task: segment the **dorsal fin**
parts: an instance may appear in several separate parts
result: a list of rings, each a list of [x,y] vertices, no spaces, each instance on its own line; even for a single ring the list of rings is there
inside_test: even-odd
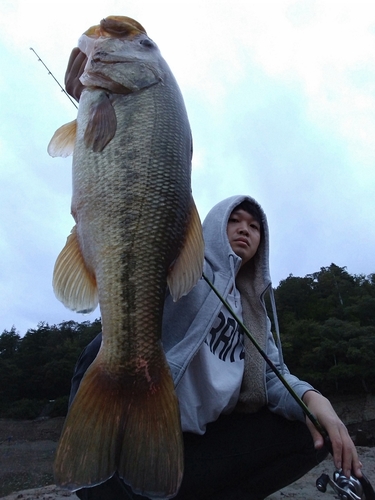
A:
[[[190,221],[188,226],[184,245],[178,257],[171,267],[167,280],[170,292],[174,301],[176,301],[180,298],[188,293],[195,285],[202,275],[204,255],[204,243],[200,218],[194,202],[193,199],[190,214]]]

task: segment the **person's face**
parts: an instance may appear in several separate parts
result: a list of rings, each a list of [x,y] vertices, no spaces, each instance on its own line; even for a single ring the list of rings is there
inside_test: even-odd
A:
[[[241,267],[250,260],[255,254],[259,246],[261,237],[260,223],[249,213],[242,209],[234,209],[229,218],[227,228],[227,234],[229,242],[234,253],[242,259]]]

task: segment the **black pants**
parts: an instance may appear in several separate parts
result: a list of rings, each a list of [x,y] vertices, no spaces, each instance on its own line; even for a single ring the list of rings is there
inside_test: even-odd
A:
[[[208,425],[206,433],[202,436],[184,432],[185,456],[185,470],[181,488],[175,500],[234,500],[238,499],[255,500],[261,499],[297,480],[326,457],[328,452],[324,449],[317,452],[314,448],[310,433],[304,423],[291,421],[272,413],[266,408],[255,414],[233,414],[221,417],[215,422]],[[77,496],[83,500],[119,500],[146,498],[132,493],[130,488],[124,484],[117,475],[99,486],[76,491]]]

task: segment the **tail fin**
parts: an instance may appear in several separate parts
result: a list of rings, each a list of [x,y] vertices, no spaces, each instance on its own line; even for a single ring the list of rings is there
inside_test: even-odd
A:
[[[170,498],[176,495],[182,479],[183,471],[183,446],[178,404],[168,366],[162,367],[159,384],[153,386],[147,391],[137,391],[137,386],[141,386],[134,377],[132,383],[111,377],[102,367],[99,354],[85,375],[70,409],[61,436],[56,456],[54,468],[56,484],[74,491],[86,487],[92,487],[109,479],[117,471],[125,483],[129,484],[135,493],[154,498]]]

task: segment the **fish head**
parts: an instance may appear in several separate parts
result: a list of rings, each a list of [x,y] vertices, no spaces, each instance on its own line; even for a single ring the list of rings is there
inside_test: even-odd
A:
[[[130,18],[119,16],[109,16],[101,21],[100,25],[91,27],[80,37],[78,47],[88,56],[88,60],[81,81],[86,87],[101,87],[115,93],[130,93],[150,86],[160,82],[164,71],[165,63],[156,44],[148,37],[146,32],[140,24]]]

